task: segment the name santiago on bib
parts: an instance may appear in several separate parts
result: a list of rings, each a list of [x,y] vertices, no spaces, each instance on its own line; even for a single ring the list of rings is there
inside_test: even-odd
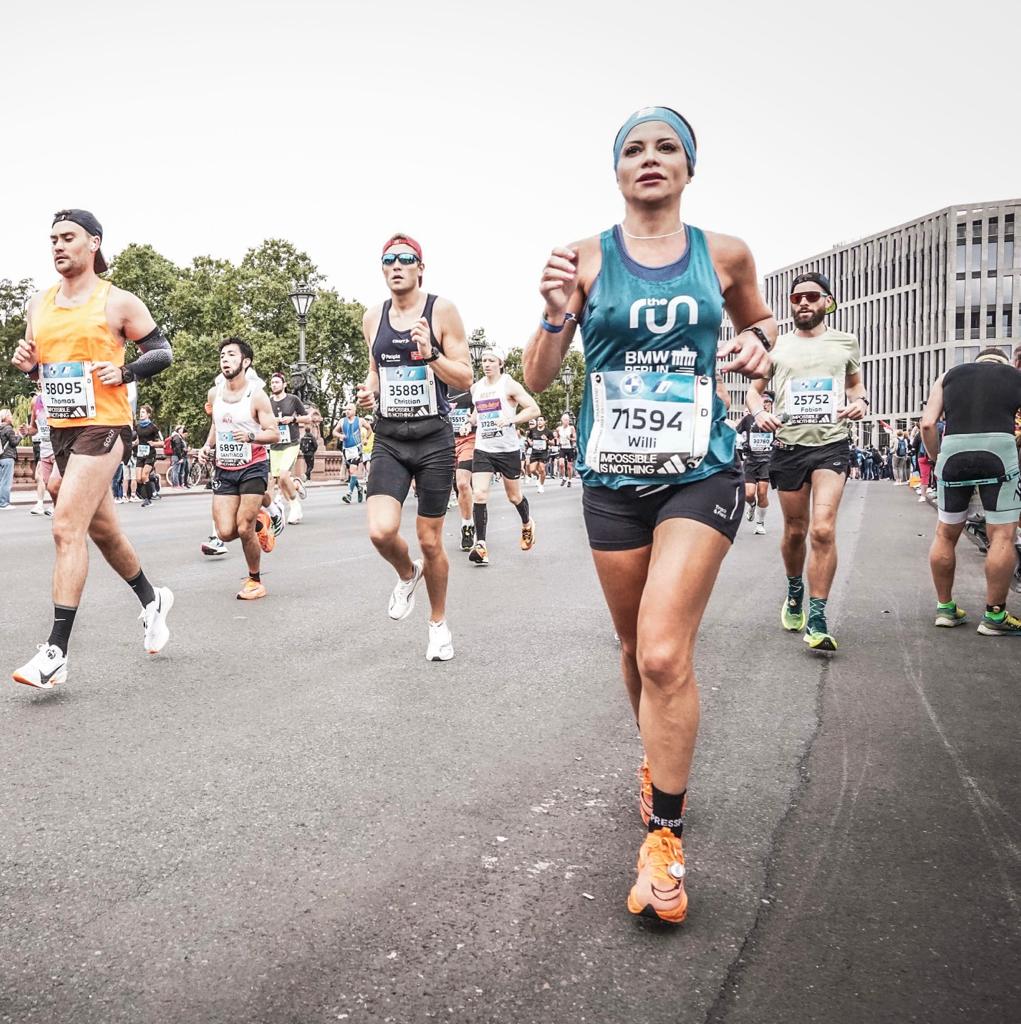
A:
[[[624,370],[598,371],[590,374],[593,409],[593,424],[585,455],[586,464],[600,474],[624,474],[633,476],[676,475],[698,466],[707,455],[710,440],[715,389],[711,377],[695,374],[697,351],[686,346],[678,349],[624,352]],[[655,333],[664,333],[672,327],[677,307],[692,300],[680,297],[660,303],[640,300],[631,306],[632,327],[637,327],[638,314],[645,308],[647,327]],[[668,307],[668,326],[657,324],[654,314],[661,305]],[[689,304],[689,316],[697,317],[697,305],[693,313]]]

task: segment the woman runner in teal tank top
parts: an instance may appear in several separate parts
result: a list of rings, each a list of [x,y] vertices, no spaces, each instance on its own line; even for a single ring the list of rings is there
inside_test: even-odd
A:
[[[691,126],[670,108],[652,107],[637,111],[621,128],[614,142],[614,168],[626,208],[623,222],[599,235],[551,252],[542,276],[543,317],[523,356],[525,382],[533,392],[545,389],[557,374],[579,326],[586,362],[586,380],[578,431],[585,522],[596,567],[621,645],[621,669],[644,744],[640,809],[649,830],[639,853],[637,878],[628,897],[628,910],[677,924],[685,918],[683,811],[699,716],[697,686],[692,667],[695,638],[722,560],[731,546],[741,519],[742,478],[734,463],[734,433],[725,420],[726,406],[717,391],[717,356],[727,359],[718,369],[754,378],[768,376],[776,323],[760,295],[750,249],[739,239],[703,231],[681,221],[680,199],[693,174],[697,147]],[[724,309],[739,333],[719,347],[719,329]]]

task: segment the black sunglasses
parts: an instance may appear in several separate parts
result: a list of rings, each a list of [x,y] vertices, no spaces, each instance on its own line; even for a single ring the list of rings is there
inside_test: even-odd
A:
[[[395,262],[399,262],[402,266],[410,266],[420,262],[419,258],[413,253],[401,253],[397,254],[391,253],[387,253],[382,256],[382,264],[385,266],[392,266]]]
[[[813,304],[819,301],[825,293],[821,291],[805,291],[798,293],[791,293],[790,300],[793,305],[798,305],[803,299]]]

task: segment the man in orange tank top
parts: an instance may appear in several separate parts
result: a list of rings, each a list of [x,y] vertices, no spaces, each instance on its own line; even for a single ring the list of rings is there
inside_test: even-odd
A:
[[[46,690],[66,680],[69,638],[88,570],[87,539],[91,538],[111,566],[128,583],[142,604],[143,644],[149,654],[160,652],[169,638],[166,619],[174,600],[169,587],[153,587],[143,572],[134,549],[121,530],[109,484],[131,439],[131,413],[127,384],[154,375],[171,364],[172,352],[142,300],[97,276],[108,268],[101,252],[102,227],[91,212],[69,208],[54,215],[50,236],[53,261],[61,281],[33,297],[27,309],[25,338],[16,348],[12,364],[41,383],[55,460],[63,478],[53,524],[56,555],[53,578],[54,623],[49,637],[30,661],[13,673],[14,681]],[[141,353],[135,361],[125,365],[125,347],[131,340]]]

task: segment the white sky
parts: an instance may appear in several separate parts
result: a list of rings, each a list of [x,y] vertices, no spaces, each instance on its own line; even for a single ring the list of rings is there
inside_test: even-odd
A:
[[[856,2],[839,5],[748,2],[626,4],[621,2],[413,3],[289,2],[20,0],[2,5],[0,83],[7,107],[0,276],[49,281],[48,217],[61,206],[88,207],[103,221],[107,257],[130,242],[149,243],[181,265],[200,253],[237,259],[265,237],[283,236],[307,251],[343,296],[371,303],[385,297],[378,259],[382,243],[395,229],[412,233],[425,247],[428,287],[458,304],[468,328],[483,324],[494,341],[509,347],[526,341],[541,310],[536,284],[549,247],[600,231],[622,216],[610,158],[613,135],[633,109],[659,102],[681,110],[696,128],[700,160],[681,213],[694,224],[744,237],[756,257],[760,273],[947,205],[1018,196],[1021,146],[1017,125],[1017,5],[1005,2]]]

